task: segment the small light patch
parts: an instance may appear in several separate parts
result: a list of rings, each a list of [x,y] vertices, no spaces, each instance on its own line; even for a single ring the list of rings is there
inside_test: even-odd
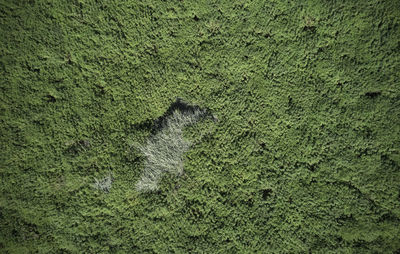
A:
[[[101,179],[94,178],[95,180],[95,184],[94,182],[93,187],[106,193],[108,193],[110,190],[112,185],[112,181],[114,180],[111,174],[109,174],[109,175]]]

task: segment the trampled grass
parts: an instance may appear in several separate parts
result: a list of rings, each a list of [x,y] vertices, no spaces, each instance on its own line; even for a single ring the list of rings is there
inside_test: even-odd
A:
[[[168,173],[178,176],[183,174],[184,167],[183,162],[184,153],[190,148],[191,142],[183,137],[183,131],[185,127],[196,123],[199,119],[204,118],[205,111],[196,108],[196,109],[185,111],[176,110],[163,121],[160,131],[150,138],[146,144],[140,147],[140,151],[146,156],[144,170],[140,179],[136,185],[136,190],[145,192],[158,190],[158,184],[163,174]]]

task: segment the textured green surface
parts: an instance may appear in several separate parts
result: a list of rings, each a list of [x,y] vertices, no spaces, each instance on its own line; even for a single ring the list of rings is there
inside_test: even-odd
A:
[[[84,1],[0,0],[1,159],[0,164],[0,253],[257,253],[391,253],[400,250],[400,2],[396,0],[375,1],[207,1]],[[161,116],[177,97],[211,110],[219,122],[204,121],[186,130],[186,136],[197,144],[185,155],[185,177],[163,179],[160,192],[151,194],[138,194],[133,187],[142,172],[144,159],[133,144],[145,142],[151,131],[151,122]],[[94,178],[106,177],[111,171],[115,179],[109,194],[93,189]]]

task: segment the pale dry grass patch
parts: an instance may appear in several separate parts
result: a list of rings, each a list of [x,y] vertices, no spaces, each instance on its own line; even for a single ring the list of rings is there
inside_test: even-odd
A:
[[[191,147],[191,142],[183,137],[183,130],[185,127],[196,123],[199,119],[205,115],[205,110],[197,109],[185,111],[177,110],[173,111],[172,115],[168,116],[163,123],[160,131],[150,138],[145,145],[139,147],[140,151],[146,156],[144,170],[139,181],[136,184],[136,190],[143,192],[149,192],[158,190],[158,184],[163,174],[168,173],[178,176],[183,173],[183,167],[184,153]]]

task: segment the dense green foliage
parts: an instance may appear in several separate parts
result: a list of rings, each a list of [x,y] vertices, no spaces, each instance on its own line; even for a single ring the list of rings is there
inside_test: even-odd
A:
[[[0,164],[0,252],[5,253],[233,253],[307,253],[391,253],[400,250],[400,4],[398,0],[343,1],[166,1],[0,0],[1,159]],[[185,130],[185,136],[195,144],[185,155],[185,175],[178,178],[164,177],[157,193],[138,193],[134,188],[143,170],[145,159],[134,144],[144,144],[151,134],[153,121],[164,114],[177,97],[210,110],[220,121],[205,120]],[[106,177],[111,172],[114,179],[109,193],[93,188],[94,180]]]

